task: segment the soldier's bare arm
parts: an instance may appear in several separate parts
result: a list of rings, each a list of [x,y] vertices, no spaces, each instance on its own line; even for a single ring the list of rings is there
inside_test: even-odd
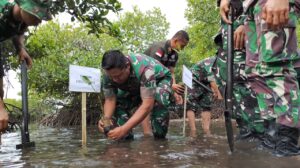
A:
[[[222,95],[221,94],[215,81],[211,81],[210,84],[211,90],[212,88],[214,98],[217,99],[223,99]]]
[[[0,100],[0,133],[6,130],[6,129],[8,125],[8,118],[9,120],[8,114],[5,110],[4,105],[2,100]]]
[[[220,5],[220,12],[219,12],[222,18],[222,20],[226,23],[231,24],[231,22],[228,18],[229,8],[229,1],[227,0],[221,0]]]
[[[175,67],[169,67],[170,73],[171,71],[173,81],[172,86],[172,88],[177,94],[182,95],[184,91],[184,87],[178,84],[176,84],[175,73]]]
[[[176,83],[175,72],[175,67],[168,67],[172,75],[173,83],[173,84]]]
[[[27,52],[24,45],[24,39],[25,41],[24,35],[17,35],[12,38],[12,40],[14,45],[17,53],[18,53],[19,57],[19,61],[21,61],[25,60],[28,67],[29,68],[33,67],[32,66],[32,60],[28,53]]]

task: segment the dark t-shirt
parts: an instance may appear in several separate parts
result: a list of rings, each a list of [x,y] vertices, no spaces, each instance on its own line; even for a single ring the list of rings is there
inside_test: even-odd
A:
[[[178,53],[175,51],[171,49],[170,42],[169,40],[166,41],[156,42],[151,45],[144,53],[144,54],[154,58],[160,62],[165,66],[169,68],[170,67],[175,67],[178,59]]]

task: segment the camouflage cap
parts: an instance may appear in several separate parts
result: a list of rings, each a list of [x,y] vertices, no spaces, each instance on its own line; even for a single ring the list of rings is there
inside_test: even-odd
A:
[[[16,0],[17,4],[21,7],[20,8],[29,13],[35,16],[41,20],[51,20],[52,18],[51,14],[49,9],[51,5],[51,0]]]

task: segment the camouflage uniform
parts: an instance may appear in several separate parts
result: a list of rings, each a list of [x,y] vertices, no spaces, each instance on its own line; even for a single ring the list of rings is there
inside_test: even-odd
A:
[[[47,0],[39,3],[34,1],[40,1],[38,0],[16,0],[16,2],[13,1],[15,0],[1,0],[0,3],[0,42],[1,42],[10,38],[16,35],[23,35],[27,28],[27,25],[23,22],[21,22],[14,20],[12,13],[13,8],[16,4],[20,6],[21,9],[33,15],[42,20],[49,20],[51,19],[51,15],[48,8],[51,4],[50,0],[48,2]]]
[[[245,50],[234,50],[234,64],[233,71],[234,78],[233,76],[234,81],[233,90],[233,116],[237,121],[239,129],[241,134],[246,134],[240,136],[244,136],[252,134],[263,133],[264,131],[263,121],[260,116],[260,112],[258,108],[258,103],[256,97],[255,92],[252,91],[247,83],[247,78],[245,72],[245,63],[246,55]],[[228,46],[227,39],[227,33],[228,25],[221,21],[221,46],[218,50],[215,72],[217,80],[217,83],[221,89],[221,90],[225,90],[225,88],[227,77],[227,50]],[[240,16],[239,15],[235,16],[235,21],[233,25],[234,30],[243,23],[236,19]]]
[[[15,35],[23,35],[27,28],[27,25],[24,23],[13,20],[13,17],[12,12],[13,8],[16,4],[17,3],[6,0],[2,0],[0,3],[0,40],[1,42],[14,36]]]
[[[178,54],[176,51],[172,50],[170,44],[170,40],[166,40],[168,41],[163,41],[154,43],[143,53],[146,55],[154,58],[157,60],[165,66],[169,68],[170,67],[175,67],[178,60]]]
[[[154,137],[158,138],[162,138],[166,136],[168,130],[169,116],[168,107],[170,103],[170,99],[172,94],[171,84],[172,80],[171,74],[167,68],[163,66],[156,60],[150,57],[143,55],[136,54],[132,54],[127,57],[131,66],[130,75],[126,83],[122,84],[118,84],[110,80],[108,76],[104,76],[103,81],[103,89],[105,97],[117,96],[117,106],[114,115],[116,122],[119,126],[125,124],[135,111],[137,107],[141,104],[143,98],[155,98],[155,104],[152,111],[151,116],[151,121]],[[129,136],[133,136],[131,132]]]
[[[205,89],[200,85],[194,81],[193,82],[193,87],[192,89],[188,88],[187,105],[187,110],[191,110],[195,112],[204,111],[209,111],[211,110],[212,98],[212,94]],[[198,81],[209,87],[210,87],[210,82],[215,81],[214,76],[212,72],[212,67],[216,59],[216,57],[211,57],[206,59],[199,62],[192,67],[191,70],[193,74],[193,78]]]
[[[12,19],[12,12],[13,8],[16,3],[7,0],[3,0],[1,1],[0,2],[0,42],[4,41],[14,36],[15,35],[22,35],[27,29],[26,23],[15,21]],[[1,56],[0,63],[0,77],[2,77],[4,76],[4,72],[3,65],[4,65],[3,61],[4,61],[2,57]]]
[[[298,83],[299,87],[300,85],[300,58],[299,60],[295,60],[293,64],[296,72],[297,74],[297,78],[296,76]],[[299,56],[300,54],[298,50]]]
[[[16,2],[13,0],[1,0],[0,3],[0,42],[4,41],[16,35],[23,35],[24,33],[27,29],[27,25],[23,22],[18,21],[14,20],[13,15],[13,8],[15,5],[19,5],[21,9],[37,17],[42,20],[47,20],[51,19],[51,16],[49,12],[48,8],[51,3],[50,1],[46,1],[38,3],[33,0],[16,0]],[[4,74],[3,69],[3,63],[1,58],[0,63],[0,77],[3,77]]]
[[[262,8],[268,0],[260,0],[247,10],[247,16],[245,24],[246,30],[246,73],[249,80],[250,87],[255,91],[257,96],[261,117],[266,120],[277,119],[277,123],[291,127],[300,127],[299,106],[300,106],[299,89],[296,79],[296,73],[292,62],[299,59],[297,52],[297,45],[296,30],[297,18],[294,9],[294,0],[290,1],[289,23],[282,29],[275,31],[268,29],[266,22],[261,19]]]
[[[300,148],[298,147],[299,131],[300,124],[299,107],[300,109],[299,86],[296,77],[296,72],[294,67],[296,67],[300,57],[297,52],[297,42],[296,31],[297,17],[294,9],[295,5],[294,0],[290,0],[290,4],[289,21],[284,27],[274,31],[268,27],[267,23],[262,18],[262,9],[268,0],[259,0],[251,4],[246,1],[244,7],[247,14],[245,19],[246,37],[246,73],[250,87],[256,94],[259,106],[260,114],[265,124],[265,133],[263,138],[262,145],[272,150],[274,154],[282,156],[299,155],[300,153]],[[249,6],[250,4],[254,6]]]

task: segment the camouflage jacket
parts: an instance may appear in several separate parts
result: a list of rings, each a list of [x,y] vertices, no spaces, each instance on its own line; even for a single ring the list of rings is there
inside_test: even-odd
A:
[[[122,84],[118,84],[114,82],[106,75],[104,75],[103,79],[103,89],[105,97],[117,96],[118,89],[129,92],[132,95],[139,95],[143,98],[150,98],[148,97],[154,98],[155,91],[158,83],[163,80],[169,80],[171,84],[172,79],[170,71],[156,60],[152,58],[145,55],[139,54],[131,54],[127,57],[131,66],[130,71],[130,75],[127,81]]]
[[[25,23],[19,22],[14,20],[13,15],[13,8],[16,3],[12,0],[1,0],[0,3],[0,42],[8,39],[16,35],[22,35],[27,29],[27,27]]]
[[[204,84],[208,84],[213,81],[216,81],[215,78],[213,70],[213,66],[216,60],[216,56],[212,56],[214,57],[205,58],[207,59],[202,60],[196,64],[191,68],[192,74],[193,72],[193,77],[200,82],[203,82]]]

